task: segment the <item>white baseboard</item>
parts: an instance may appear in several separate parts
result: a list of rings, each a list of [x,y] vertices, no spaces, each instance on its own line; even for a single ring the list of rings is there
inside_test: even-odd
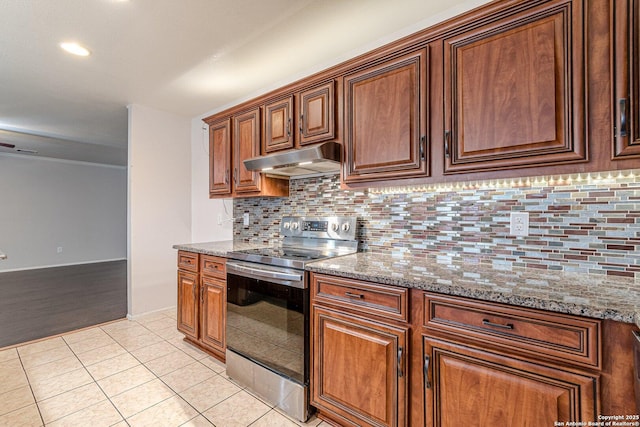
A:
[[[169,310],[175,310],[177,306],[172,306],[163,308],[160,309],[154,310],[139,314],[133,315],[128,313],[127,315],[127,319],[130,320],[135,320],[148,315],[152,314]]]

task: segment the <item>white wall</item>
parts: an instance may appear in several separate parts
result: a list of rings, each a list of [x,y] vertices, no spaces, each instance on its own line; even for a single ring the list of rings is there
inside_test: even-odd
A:
[[[79,162],[9,154],[0,154],[0,250],[8,255],[8,259],[0,262],[0,271],[14,270],[119,259],[126,258],[126,168]]]
[[[233,236],[232,221],[226,221],[233,213],[233,204],[232,199],[209,199],[209,158],[208,131],[205,123],[199,117],[193,119],[191,124],[192,164],[191,176],[192,200],[192,236],[193,242],[202,242],[232,240]],[[223,221],[218,225],[218,215]],[[225,212],[223,203],[226,205],[228,216]]]
[[[129,269],[128,314],[134,316],[176,305],[176,250],[172,249],[173,244],[191,242],[191,168],[190,119],[138,105],[129,105],[129,210],[128,215],[129,223],[128,246]]]

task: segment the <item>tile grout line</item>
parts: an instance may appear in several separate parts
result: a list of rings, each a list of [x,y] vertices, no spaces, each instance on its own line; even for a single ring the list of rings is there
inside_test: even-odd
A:
[[[78,357],[77,353],[71,347],[68,342],[64,339],[64,335],[60,335],[60,337],[66,346],[76,359],[80,363],[82,367],[81,369],[84,369],[91,378],[95,384],[99,387],[92,375],[88,370],[84,364]],[[46,400],[86,386],[92,383],[87,383],[71,389],[46,398],[41,400],[41,402]],[[78,409],[78,410],[65,415],[51,421],[52,424],[54,422],[81,411],[88,407]],[[47,426],[44,422],[44,418],[40,409],[40,406],[36,400],[36,404],[41,418],[43,422],[43,426]],[[68,374],[63,372],[63,374],[57,375],[51,378],[54,378]],[[57,361],[47,362],[52,363]],[[28,381],[29,379],[27,374]],[[26,376],[26,370],[25,373]]]
[[[187,424],[196,418],[201,417],[208,422],[215,426],[214,422],[205,415],[206,412],[244,391],[248,395],[265,405],[269,410],[247,425],[253,425],[272,412],[274,412],[288,419],[294,424],[299,425],[297,422],[289,418],[277,410],[276,406],[264,401],[263,399],[255,395],[245,387],[235,383],[232,379],[227,376],[224,370],[218,372],[203,362],[206,358],[211,356],[205,353],[205,357],[199,359],[186,352],[184,349],[179,347],[177,342],[170,341],[171,338],[166,338],[160,335],[153,329],[147,327],[145,323],[142,323],[135,320],[127,320],[126,322],[130,322],[145,329],[144,334],[150,333],[159,338],[159,342],[141,346],[139,349],[161,343],[171,345],[172,351],[177,350],[182,354],[192,358],[193,362],[165,373],[161,376],[165,376],[196,363],[212,372],[212,376],[189,386],[186,390],[201,384],[211,378],[219,377],[234,384],[239,390],[221,400],[205,410],[200,411],[181,395],[185,390],[178,392],[175,385],[173,387],[164,379],[149,368],[145,363],[164,357],[160,356],[143,362],[131,352],[138,350],[138,348],[131,350],[123,346],[113,334],[113,331],[102,329],[102,325],[95,325],[94,329],[99,330],[111,339],[116,344],[123,349],[125,354],[135,359],[138,364],[134,367],[128,368],[105,377],[108,378],[134,368],[141,366],[151,372],[153,379],[121,392],[114,396],[109,397],[94,375],[87,367],[113,359],[121,355],[112,357],[87,365],[80,359],[79,355],[105,347],[110,346],[113,342],[80,352],[76,352],[67,340],[64,335],[57,336],[62,339],[64,345],[59,348],[65,347],[70,350],[73,355],[90,377],[92,382],[71,389],[42,400],[43,401],[48,399],[86,386],[92,383],[96,385],[105,398],[99,402],[89,406],[67,414],[50,422],[54,422],[77,413],[95,405],[108,401],[116,410],[121,419],[116,424],[123,422],[128,426],[131,424],[112,400],[112,398],[156,379],[174,393],[170,396],[134,414],[130,415],[129,419],[147,410],[157,406],[170,399],[176,397],[185,403],[194,410],[195,416],[179,425]],[[44,425],[44,420],[31,383],[17,346],[16,350],[22,371],[26,378],[43,427]],[[162,317],[153,320],[147,323],[168,319],[175,323],[175,318],[163,313]],[[41,352],[55,350],[56,346],[52,349],[46,349]],[[54,378],[67,374],[63,373],[50,378]],[[90,340],[95,338],[89,337],[83,340]],[[158,330],[170,329],[168,328],[159,328]],[[41,364],[57,362],[57,360]],[[75,332],[72,332],[65,335],[70,335]],[[92,328],[82,330],[92,330]],[[81,342],[79,340],[72,343]],[[197,347],[192,348],[197,351]],[[129,329],[128,327],[122,330]]]
[[[103,330],[106,334],[116,341],[126,352],[126,353],[132,357],[142,366],[143,366],[152,373],[155,378],[124,391],[111,397],[114,397],[119,395],[155,380],[156,379],[160,380],[162,383],[166,385],[155,372],[151,371],[138,357],[131,353],[131,351],[120,344],[115,337],[114,337],[107,331]],[[95,382],[105,395],[110,403],[116,410],[121,417],[124,422],[129,426],[130,425],[127,419],[117,406],[111,399],[100,385],[96,380]],[[171,396],[157,403],[134,414],[129,417],[130,418],[158,404],[167,400],[173,396]],[[155,334],[157,337],[157,334],[138,322],[134,320],[130,320],[131,322],[135,322],[143,327],[148,331]],[[125,370],[113,374],[104,378],[108,378],[111,376],[116,375],[127,370],[126,368]],[[160,337],[163,341],[167,342],[164,338]],[[174,393],[176,392],[172,389],[171,389]],[[129,369],[136,368],[134,367]],[[177,393],[173,395],[177,395]]]
[[[181,396],[179,392],[178,392],[163,380],[159,375],[152,371],[146,366],[145,362],[142,362],[139,358],[132,354],[130,350],[123,347],[128,354],[139,362],[139,364],[147,369],[153,374],[155,378],[142,384],[146,384],[156,379],[169,388],[174,394],[140,411],[133,414],[128,418],[130,418],[145,411],[158,405],[167,400],[177,396],[191,407],[193,408],[197,415],[183,423],[184,424],[190,421],[199,416],[202,416],[210,422],[203,414],[199,411],[189,402]],[[146,329],[148,331],[159,337],[164,342],[168,344],[178,351],[190,357],[192,357],[180,349],[174,345],[165,338],[159,335],[154,331],[148,328],[143,324],[134,320],[133,321]],[[126,423],[129,425],[128,421],[113,402],[109,396],[106,397],[110,402],[116,409]],[[105,331],[110,337],[117,341],[117,339],[115,338],[106,331]],[[164,374],[166,375],[176,371],[182,368],[177,369]],[[164,356],[160,356],[157,358],[151,359],[146,362],[158,359]],[[199,360],[194,359],[194,363],[200,363]],[[212,370],[211,371],[216,375],[220,375]],[[209,369],[207,366],[201,363],[201,365]],[[170,319],[169,315],[163,317]],[[127,391],[122,391],[124,392],[117,394],[119,395]],[[116,373],[112,375],[118,375]],[[98,386],[102,389],[98,383]],[[134,388],[127,390],[128,391]],[[135,386],[137,387],[141,385]]]
[[[28,384],[31,394],[33,398],[33,402],[40,418],[41,422],[41,426],[45,425],[43,417],[41,412],[30,380],[23,363],[22,358],[19,351],[18,352],[18,347],[15,347],[16,353],[22,369]],[[17,408],[16,410],[22,409],[31,405],[26,406],[21,408]]]

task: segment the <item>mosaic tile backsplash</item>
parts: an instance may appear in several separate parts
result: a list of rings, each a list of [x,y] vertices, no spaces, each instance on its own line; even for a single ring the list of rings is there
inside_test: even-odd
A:
[[[306,216],[355,215],[358,219],[358,235],[360,250],[393,255],[422,255],[435,252],[454,258],[543,269],[624,276],[640,278],[640,170],[567,177],[535,178],[483,183],[473,182],[448,186],[350,190],[341,190],[338,175],[291,180],[289,198],[256,198],[234,199],[234,217],[239,218],[246,212],[250,213],[251,225],[245,228],[240,221],[234,224],[234,241],[270,245],[279,242],[278,221],[284,215]],[[510,212],[529,212],[529,237],[516,237],[509,234]]]

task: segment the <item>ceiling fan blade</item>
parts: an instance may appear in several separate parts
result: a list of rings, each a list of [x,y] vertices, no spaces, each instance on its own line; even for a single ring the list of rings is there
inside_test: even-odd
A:
[[[15,148],[15,145],[13,144],[6,143],[0,142],[0,146],[10,148]]]

